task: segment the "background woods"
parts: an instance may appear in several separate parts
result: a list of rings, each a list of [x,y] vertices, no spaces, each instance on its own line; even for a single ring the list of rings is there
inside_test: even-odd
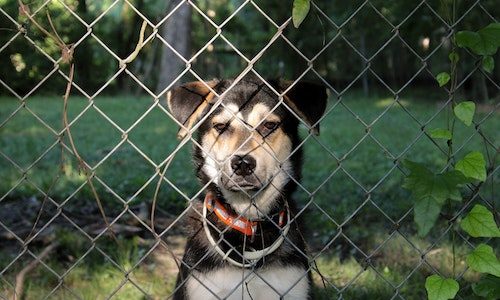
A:
[[[432,75],[422,69],[422,61],[434,73],[446,67],[450,44],[447,38],[448,30],[444,22],[451,17],[445,1],[426,1],[425,5],[406,1],[372,1],[355,14],[363,1],[334,2],[315,1],[321,12],[313,8],[301,28],[286,27],[284,36],[307,57],[312,57],[326,47],[314,61],[314,67],[331,85],[340,91],[353,81],[354,87],[363,87],[364,93],[385,88],[379,81],[383,81],[395,90],[412,78],[412,86],[425,86],[435,81]],[[97,38],[86,38],[75,50],[75,80],[86,90],[97,90],[120,68],[98,40],[103,41],[119,58],[124,58],[133,51],[138,39],[142,19],[138,12],[155,24],[180,4],[180,8],[157,29],[169,46],[156,39],[146,45],[129,70],[153,90],[158,91],[168,86],[184,69],[185,63],[173,51],[187,57],[205,47],[205,51],[194,60],[193,69],[204,78],[236,76],[247,64],[229,44],[220,37],[205,45],[217,33],[209,21],[198,13],[192,13],[192,6],[176,1],[154,1],[140,0],[130,1],[134,8],[122,1],[69,0],[64,2],[74,13],[89,23],[100,18],[91,31]],[[223,36],[243,54],[250,59],[261,50],[276,30],[253,5],[245,6],[231,19],[224,22],[244,1],[200,0],[195,3],[215,24],[223,24]],[[31,45],[21,38],[17,38],[3,50],[4,59],[0,61],[0,68],[5,71],[3,78],[14,90],[22,94],[43,78],[52,67]],[[254,67],[265,77],[295,78],[308,66],[298,52],[282,39],[278,39],[265,53]],[[49,11],[54,25],[65,42],[74,43],[88,31],[59,1],[52,1],[35,17],[43,26],[48,26],[45,11]],[[472,9],[458,23],[457,28],[482,28],[490,22],[486,15],[498,15],[499,8],[494,1],[481,1],[483,9]],[[469,78],[463,92],[484,102],[497,92],[487,85],[483,76],[476,74]],[[258,5],[271,19],[280,24],[290,16],[289,5],[278,1],[256,1]],[[145,93],[130,77],[123,73],[104,90],[105,94],[126,93],[141,94]],[[59,55],[57,47],[35,27],[25,22],[27,32],[41,49],[55,58]],[[17,30],[3,14],[0,18],[1,37],[0,43],[5,44]],[[2,0],[2,9],[11,16],[18,16],[18,1]],[[64,81],[56,79],[52,84],[43,88],[44,93],[60,92]],[[474,67],[474,60],[460,60],[461,68],[464,73]],[[467,1],[458,1],[457,16],[471,8]],[[500,70],[496,68],[491,78],[498,81]],[[408,17],[407,21],[397,28],[390,24],[398,24]],[[368,64],[373,72],[362,72]],[[438,53],[427,58],[434,50]],[[0,93],[6,94],[5,88]]]

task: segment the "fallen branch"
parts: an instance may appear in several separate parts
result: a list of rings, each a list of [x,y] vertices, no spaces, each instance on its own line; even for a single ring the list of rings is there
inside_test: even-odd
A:
[[[11,298],[14,300],[18,300],[22,299],[25,279],[26,275],[35,269],[39,262],[51,253],[54,249],[58,247],[58,243],[54,242],[46,247],[35,260],[32,261],[25,267],[16,275],[15,287],[14,296]]]

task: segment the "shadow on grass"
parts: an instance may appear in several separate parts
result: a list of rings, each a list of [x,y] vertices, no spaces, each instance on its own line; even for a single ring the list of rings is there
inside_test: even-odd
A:
[[[66,230],[61,230],[56,233],[60,245],[57,250],[31,273],[27,275],[24,293],[26,299],[38,299],[51,295],[50,299],[99,299],[114,295],[114,299],[164,299],[170,296],[174,288],[177,274],[177,268],[170,253],[160,246],[153,249],[154,241],[136,237],[127,239],[119,238],[118,243],[104,236],[99,239],[94,246],[87,239]],[[390,299],[399,295],[404,299],[425,299],[426,295],[424,287],[425,277],[434,273],[427,264],[423,264],[416,252],[403,237],[397,235],[373,252],[370,260],[362,259],[354,255],[342,259],[336,250],[323,252],[316,262],[322,276],[313,270],[313,287],[314,299]],[[425,256],[428,264],[438,269],[446,276],[452,276],[452,248],[450,242],[443,242]],[[0,292],[4,296],[12,295],[15,276],[33,257],[25,254],[14,262],[0,278]],[[464,278],[469,282],[478,281],[478,274],[465,269],[464,259],[467,249],[460,246],[455,248],[456,254],[456,274],[464,273]],[[185,238],[180,236],[166,237],[168,245],[177,245],[173,252],[180,258],[182,254]],[[16,253],[9,253],[5,251],[0,252],[0,268],[4,268],[16,258]],[[421,250],[429,247],[429,243],[413,236],[410,241]],[[472,300],[470,288],[462,279],[460,295]],[[369,244],[380,244],[385,237],[375,235]],[[39,253],[40,249],[31,251]]]

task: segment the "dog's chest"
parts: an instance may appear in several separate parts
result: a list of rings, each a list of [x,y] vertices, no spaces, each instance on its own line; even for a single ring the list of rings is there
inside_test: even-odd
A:
[[[192,272],[186,284],[188,299],[243,299],[247,300],[270,299],[307,299],[309,291],[309,281],[306,269],[295,266],[289,267],[277,267],[254,271],[254,272],[233,267],[227,267],[215,270],[208,273]]]

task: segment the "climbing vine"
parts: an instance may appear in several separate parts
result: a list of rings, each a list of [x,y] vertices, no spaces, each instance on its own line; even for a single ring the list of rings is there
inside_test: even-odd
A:
[[[426,236],[435,225],[445,206],[452,207],[452,202],[461,203],[465,200],[470,200],[475,196],[494,168],[488,168],[483,154],[479,151],[471,151],[457,161],[453,153],[453,144],[457,142],[454,134],[455,122],[458,121],[469,127],[472,126],[476,110],[476,105],[474,101],[456,101],[456,92],[458,85],[458,64],[460,57],[456,50],[460,48],[466,49],[478,56],[480,65],[485,72],[492,73],[495,61],[493,57],[500,46],[500,23],[492,23],[477,31],[460,31],[451,36],[452,50],[448,56],[450,63],[450,70],[437,74],[436,79],[440,87],[449,86],[451,117],[448,121],[448,128],[434,128],[426,130],[426,134],[433,139],[441,139],[446,141],[448,146],[447,161],[441,172],[433,172],[423,163],[406,160],[402,163],[409,172],[405,179],[403,187],[411,191],[414,204],[414,218],[419,236]],[[491,246],[486,243],[481,243],[467,255],[466,262],[469,268],[482,274],[480,281],[472,285],[472,290],[477,296],[489,299],[500,299],[500,262],[497,258]],[[500,238],[500,230],[495,221],[493,213],[484,206],[476,204],[459,223],[461,229],[474,238]],[[453,299],[456,295],[460,288],[459,283],[453,278],[444,278],[437,274],[427,277],[425,284],[429,300],[442,300]],[[307,15],[310,9],[310,0],[294,0],[292,11],[292,21],[295,27],[299,27]],[[462,190],[466,185],[473,191],[467,199],[462,196]],[[452,227],[452,239],[454,245],[455,241],[456,228]],[[453,251],[453,276],[455,276],[455,251]],[[457,222],[458,218],[454,217],[449,222]],[[495,162],[495,158],[490,161]]]
[[[473,192],[468,200],[472,199],[486,180],[493,167],[487,169],[486,162],[481,151],[471,151],[459,160],[454,162],[452,147],[455,141],[454,130],[455,121],[460,121],[466,126],[472,126],[476,108],[474,101],[455,101],[455,92],[457,88],[457,67],[460,57],[456,51],[457,47],[467,49],[478,56],[482,69],[490,74],[494,68],[493,56],[500,46],[500,23],[492,23],[476,32],[470,31],[459,31],[452,37],[453,49],[449,56],[451,64],[450,72],[441,72],[435,77],[440,87],[450,85],[450,105],[453,115],[448,124],[448,128],[433,128],[426,132],[432,139],[443,139],[447,141],[448,147],[448,160],[443,172],[435,173],[428,169],[425,164],[409,161],[404,162],[405,167],[409,170],[409,175],[405,178],[404,187],[412,192],[412,197],[414,201],[414,219],[420,236],[426,236],[434,226],[445,204],[454,201],[463,202],[461,188],[465,185],[469,185]],[[467,255],[466,262],[469,268],[482,274],[481,280],[472,285],[472,290],[477,296],[489,299],[500,299],[500,263],[491,246],[485,243],[481,243]],[[495,221],[493,213],[484,206],[476,204],[460,222],[460,228],[472,237],[477,238],[500,238],[500,230]],[[425,286],[430,300],[440,300],[453,299],[459,290],[459,283],[453,278],[444,278],[438,275],[433,275],[426,278]],[[454,241],[455,229],[451,231]]]

